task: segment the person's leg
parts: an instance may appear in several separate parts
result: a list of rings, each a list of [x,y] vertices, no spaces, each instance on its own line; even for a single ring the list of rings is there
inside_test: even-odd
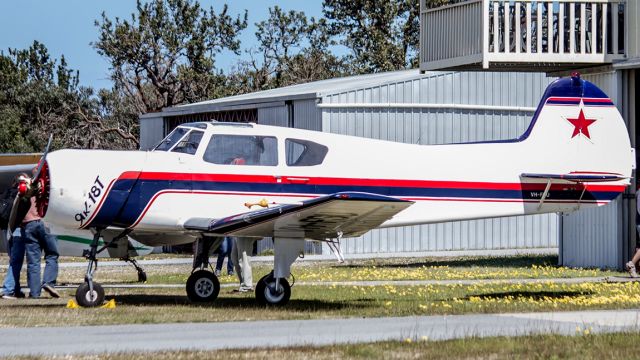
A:
[[[640,260],[640,248],[636,248],[636,249],[635,253],[630,261],[637,265]]]
[[[243,284],[242,269],[241,264],[239,260],[239,251],[237,243],[237,238],[233,237],[232,240],[232,248],[231,255],[232,261],[234,265],[236,275],[241,285]]]
[[[12,276],[15,280],[15,286],[13,292],[14,295],[18,296],[22,296],[20,281],[20,275],[25,255],[25,245],[23,240],[21,236],[18,235],[13,237],[13,245],[11,253],[10,266],[12,272]]]
[[[225,239],[225,243],[227,243],[227,248],[228,250],[226,255],[227,257],[227,274],[229,275],[233,275],[234,271],[234,264],[231,258],[232,239],[230,237],[226,237]]]
[[[34,232],[35,227],[32,223],[34,222],[29,222],[23,226],[22,237],[24,241],[27,263],[27,281],[30,291],[30,297],[35,298],[40,297],[41,291],[40,259],[41,255],[41,249],[40,244]]]
[[[14,291],[15,283],[11,266],[11,257],[13,241],[12,238],[6,242],[7,248],[7,253],[9,257],[9,266],[3,282],[2,291],[2,295],[11,295]]]
[[[242,277],[241,286],[247,289],[253,288],[252,274],[252,270],[250,262],[249,257],[252,252],[253,248],[253,244],[255,241],[253,238],[239,237],[236,240],[238,251],[238,260],[233,260],[241,264]]]
[[[227,237],[225,237],[221,243],[218,249],[218,253],[215,271],[216,269],[216,275],[219,276],[224,262],[225,257],[230,253],[230,250],[226,241]]]
[[[58,273],[58,261],[59,255],[57,247],[57,242],[56,238],[48,233],[42,221],[36,221],[37,232],[40,243],[45,255],[45,266],[43,278],[43,285],[55,286]]]

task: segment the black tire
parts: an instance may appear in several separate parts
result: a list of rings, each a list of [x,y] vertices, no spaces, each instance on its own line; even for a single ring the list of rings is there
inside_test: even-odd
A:
[[[220,290],[220,285],[218,279],[212,272],[205,270],[199,270],[190,275],[187,281],[186,286],[187,296],[191,302],[213,302],[217,297]]]
[[[83,307],[95,307],[99,306],[103,304],[105,298],[105,294],[103,289],[101,285],[97,283],[93,282],[93,293],[90,293],[90,289],[89,284],[86,282],[78,286],[75,297],[78,304]]]
[[[147,281],[147,277],[146,272],[142,271],[141,271],[139,272],[138,273],[138,282],[142,283],[146,283]]]
[[[257,302],[262,305],[277,306],[283,306],[288,303],[291,295],[291,287],[286,278],[281,278],[279,282],[280,288],[280,292],[277,292],[275,288],[275,279],[272,272],[259,280],[256,287],[255,293]]]

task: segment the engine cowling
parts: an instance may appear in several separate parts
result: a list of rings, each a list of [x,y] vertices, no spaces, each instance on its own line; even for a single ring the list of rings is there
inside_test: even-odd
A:
[[[147,152],[137,151],[77,150],[60,150],[48,154],[46,161],[46,176],[39,177],[44,181],[38,205],[42,207],[45,220],[60,226],[75,228],[86,228],[90,226],[106,227],[112,225],[120,209],[127,201],[132,181],[127,182],[128,186],[117,180],[129,174],[128,179],[132,173],[138,173],[142,170],[147,156]]]

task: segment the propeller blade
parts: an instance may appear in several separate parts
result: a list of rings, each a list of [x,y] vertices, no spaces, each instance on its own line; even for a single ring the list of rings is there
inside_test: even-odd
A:
[[[36,184],[37,179],[38,180],[45,161],[51,145],[53,137],[53,134],[50,134],[47,145],[41,158],[38,164],[38,166],[35,174],[32,179],[32,183]]]

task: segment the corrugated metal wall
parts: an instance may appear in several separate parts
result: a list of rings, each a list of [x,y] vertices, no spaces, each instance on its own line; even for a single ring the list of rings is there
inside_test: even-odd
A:
[[[294,128],[321,131],[322,129],[321,111],[317,108],[317,99],[311,99],[309,100],[297,100],[293,102],[294,120]]]
[[[435,144],[515,138],[524,132],[532,117],[532,111],[492,111],[412,108],[405,109],[393,108],[372,109],[364,107],[334,108],[322,108],[322,131],[410,143]],[[475,249],[528,248],[553,247],[558,246],[559,226],[558,216],[554,214],[454,222],[389,229],[374,230],[361,237],[343,242],[343,252],[350,253],[429,251]],[[426,74],[413,80],[348,91],[323,97],[323,103],[397,103],[494,105],[520,107],[536,107],[546,87],[553,79],[542,74],[524,73],[457,72],[453,73]]]
[[[164,137],[164,124],[163,117],[158,117],[154,118],[146,118],[140,120],[140,150],[148,150],[156,146]]]
[[[582,210],[562,217],[562,230],[563,234],[561,256],[562,265],[569,266],[589,267],[596,266],[606,268],[619,268],[622,261],[622,252],[621,239],[623,235],[622,226],[623,222],[622,199],[618,198],[617,200],[608,205],[596,209]],[[622,107],[622,89],[621,72],[607,71],[600,73],[582,75],[584,79],[592,82],[602,89],[614,102],[620,111]]]
[[[288,113],[287,106],[277,106],[273,107],[258,108],[258,123],[260,124],[267,125],[282,126],[286,127],[288,124]]]

